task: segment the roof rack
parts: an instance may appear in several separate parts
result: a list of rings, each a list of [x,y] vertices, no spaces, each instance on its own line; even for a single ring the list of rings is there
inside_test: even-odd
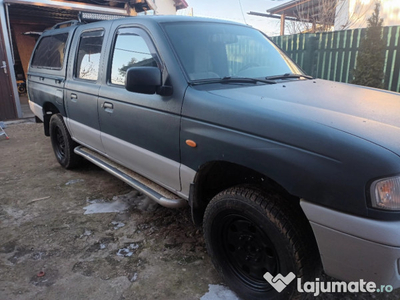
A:
[[[73,26],[78,24],[80,23],[76,20],[70,20],[68,21],[63,22],[59,23],[58,23],[52,27],[52,29],[56,29],[68,27]]]
[[[94,22],[98,21],[113,20],[126,17],[125,15],[106,14],[87,12],[79,12],[78,17],[79,22],[86,23]]]

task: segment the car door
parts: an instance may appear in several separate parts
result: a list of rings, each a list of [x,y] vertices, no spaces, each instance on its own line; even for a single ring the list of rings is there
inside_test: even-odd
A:
[[[76,36],[72,45],[72,49],[70,57],[70,61],[65,89],[65,96],[67,115],[67,124],[73,138],[81,144],[85,145],[98,151],[104,153],[104,148],[101,142],[97,106],[99,87],[99,77],[100,67],[103,45],[105,41],[106,28],[95,23],[83,26],[77,29]],[[109,25],[102,23],[106,26],[110,26]]]
[[[135,27],[115,28],[114,35],[107,47],[109,52],[106,84],[102,85],[99,95],[99,117],[102,141],[106,152],[110,158],[173,191],[180,191],[179,166],[179,142],[180,112],[182,101],[182,95],[178,93],[171,96],[152,95],[130,92],[125,89],[124,84],[126,69],[133,67],[144,67],[149,66],[162,68],[163,64],[150,37],[145,30]]]

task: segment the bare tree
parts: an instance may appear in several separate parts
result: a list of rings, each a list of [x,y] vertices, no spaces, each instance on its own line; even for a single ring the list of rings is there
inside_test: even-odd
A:
[[[361,0],[311,0],[309,1],[299,1],[294,10],[293,15],[299,21],[290,21],[286,23],[286,27],[289,33],[292,34],[303,32],[313,32],[311,33],[332,31],[336,20],[342,16],[341,30],[347,29],[356,23],[365,16],[375,2],[367,5]]]

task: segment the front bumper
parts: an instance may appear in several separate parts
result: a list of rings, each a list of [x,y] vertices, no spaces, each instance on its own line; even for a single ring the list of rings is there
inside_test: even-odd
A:
[[[325,273],[340,280],[349,281],[358,281],[362,279],[366,281],[372,281],[379,285],[391,285],[395,288],[400,288],[400,221],[381,221],[362,218],[339,212],[302,200],[301,206],[311,225],[318,245]]]

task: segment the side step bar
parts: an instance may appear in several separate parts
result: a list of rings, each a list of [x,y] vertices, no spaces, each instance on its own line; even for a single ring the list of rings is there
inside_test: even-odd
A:
[[[96,165],[120,179],[140,192],[148,196],[161,205],[170,208],[179,208],[187,205],[187,201],[177,196],[159,185],[119,164],[112,161],[106,157],[92,150],[82,146],[79,146],[74,149],[75,153],[83,157]]]

